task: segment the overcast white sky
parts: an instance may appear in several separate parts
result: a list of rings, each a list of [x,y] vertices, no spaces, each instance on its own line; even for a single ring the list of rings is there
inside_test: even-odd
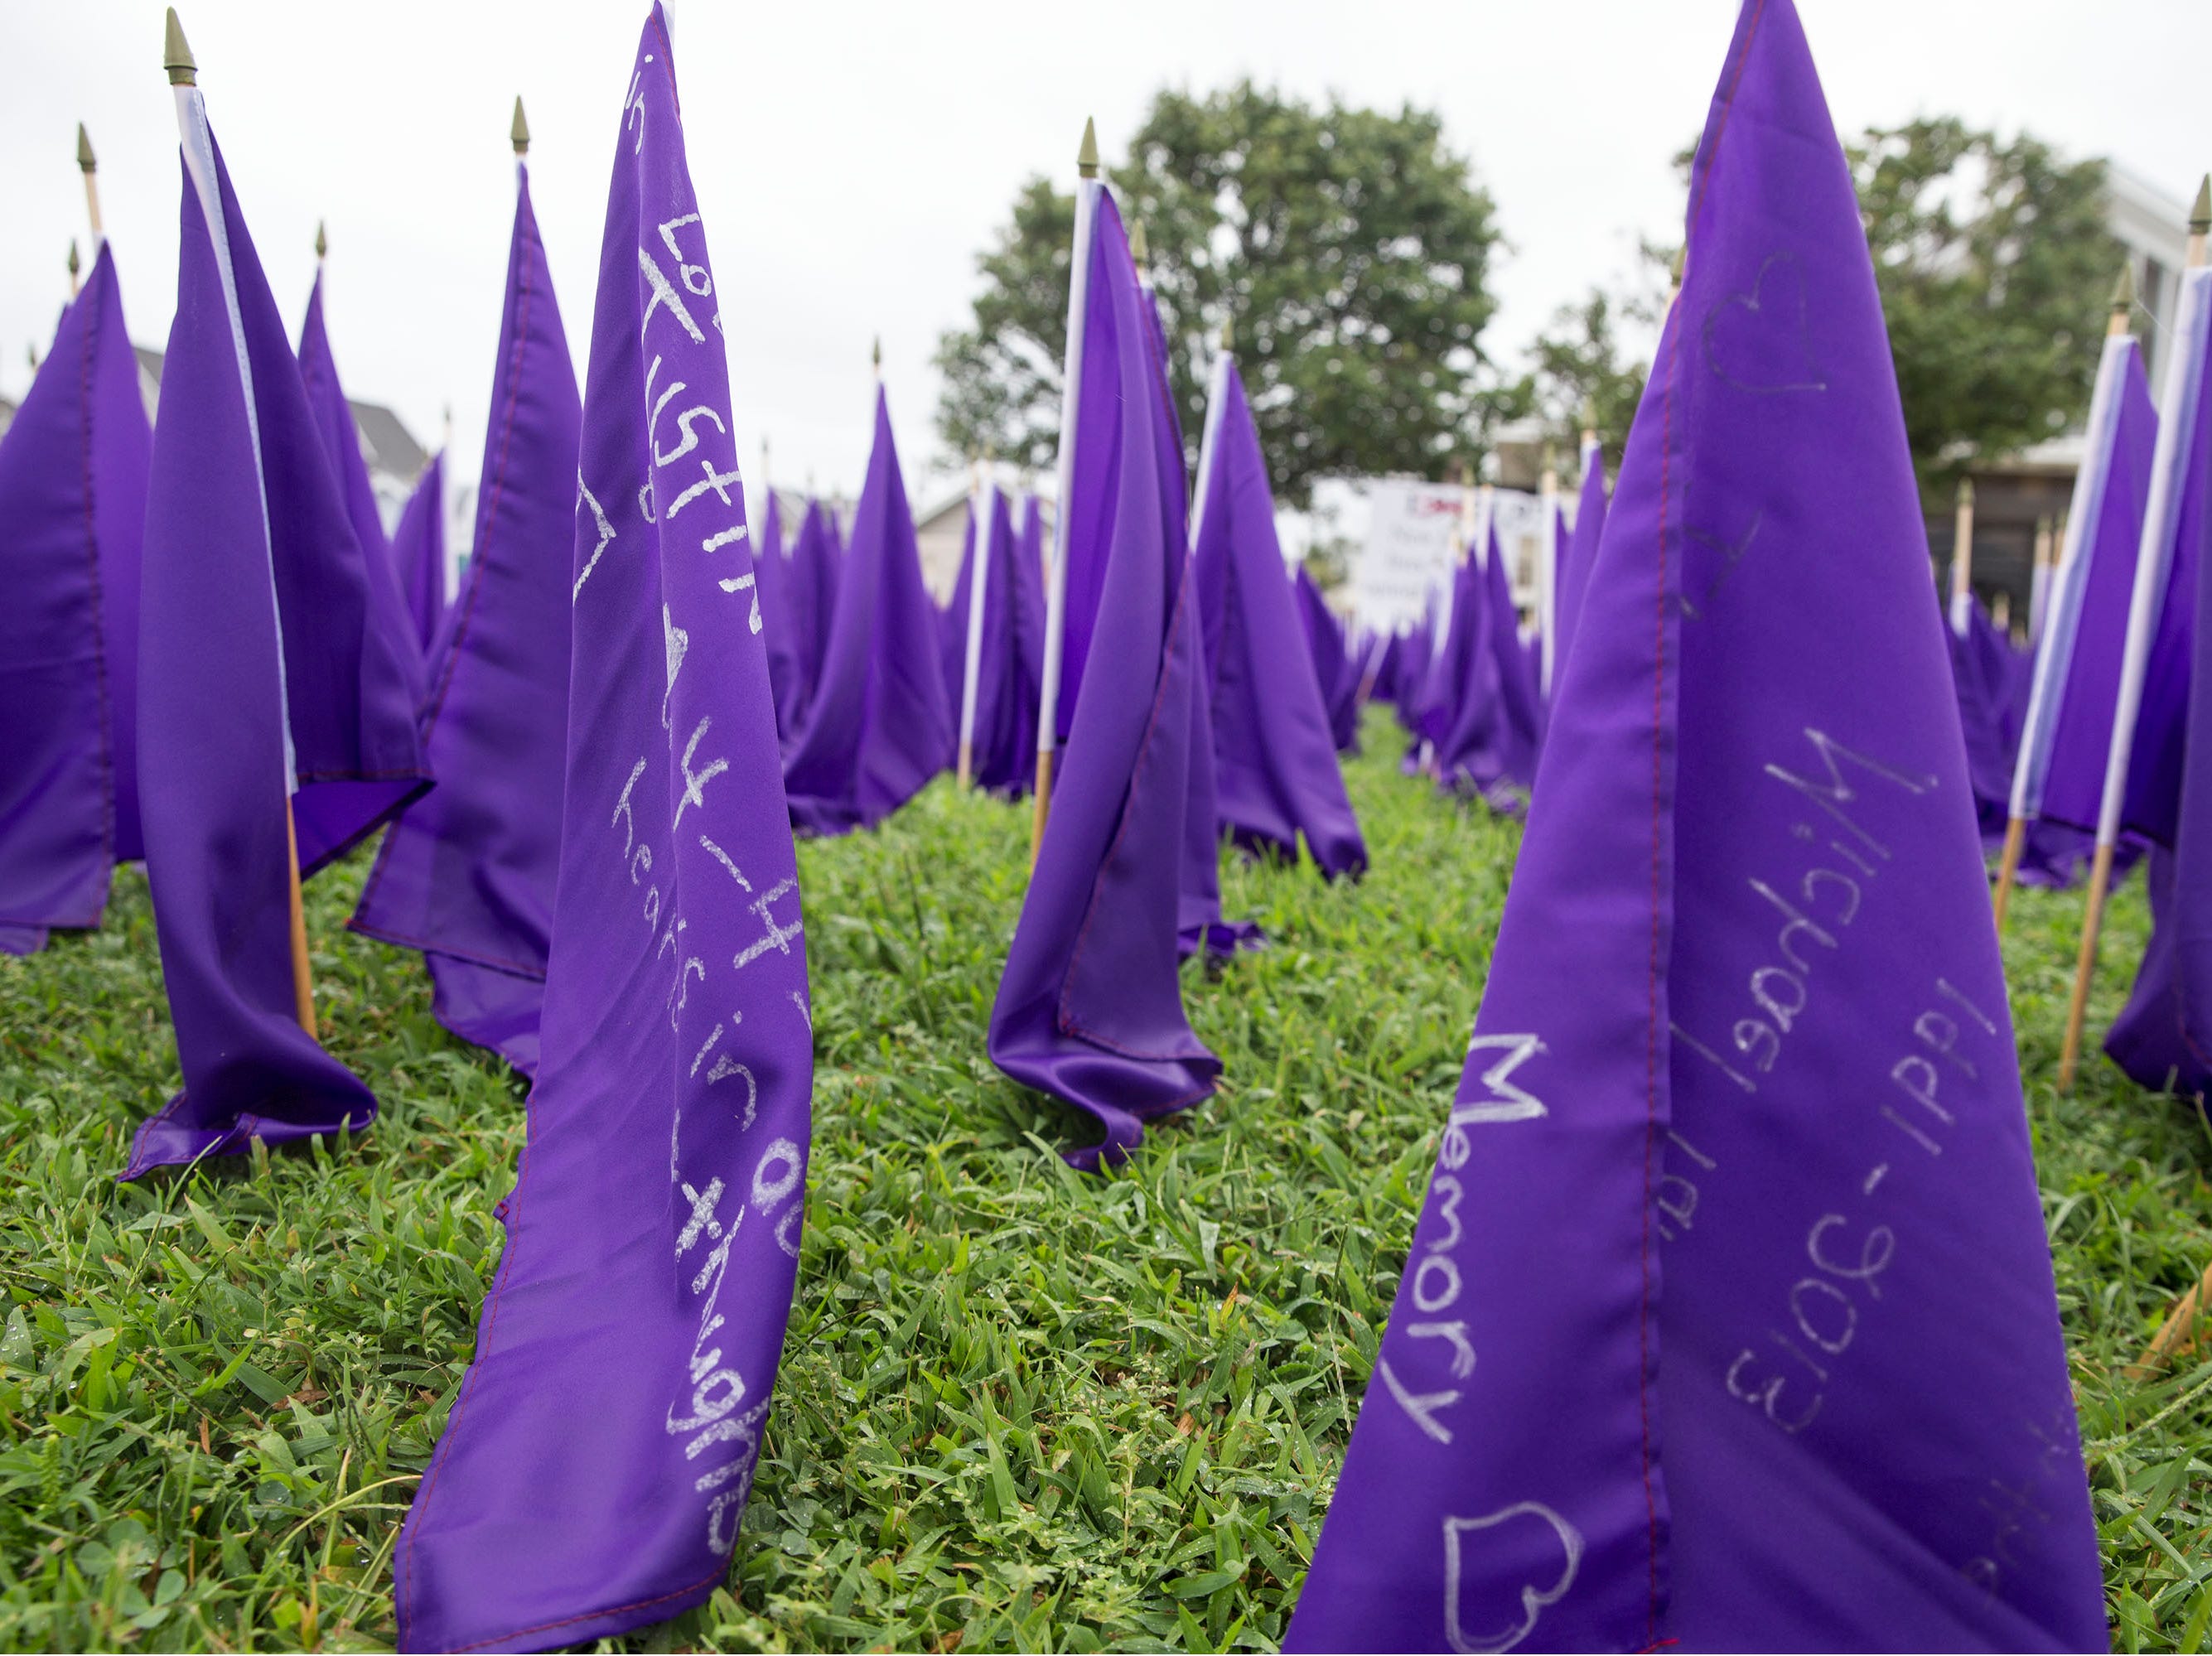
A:
[[[1562,302],[1630,266],[1637,234],[1667,231],[1681,210],[1670,156],[1696,136],[1730,31],[1735,0],[1582,0],[1575,5],[1325,0],[1118,0],[1108,8],[1000,3],[775,4],[679,0],[674,36],[690,158],[722,296],[740,453],[750,466],[767,434],[778,482],[854,489],[866,464],[872,337],[878,332],[910,489],[927,494],[937,383],[928,362],[939,331],[964,319],[983,248],[1023,178],[1039,170],[1069,178],[1084,116],[1093,113],[1110,160],[1163,83],[1202,92],[1246,76],[1313,97],[1434,106],[1494,197],[1512,250],[1493,277],[1502,308],[1486,343],[1509,360]],[[533,190],[580,376],[588,344],[591,290],[621,100],[645,7],[629,0],[380,0],[370,6],[282,0],[190,0],[180,8],[213,121],[272,286],[295,330],[313,277],[315,221],[329,221],[328,318],[340,369],[354,397],[392,403],[430,446],[451,403],[457,476],[473,475],[481,448],[513,203],[507,120],[518,91],[531,114]],[[2025,125],[2074,153],[2108,155],[2185,202],[2211,157],[2212,3],[2151,0],[2117,7],[2051,0],[1798,0],[1840,129],[1946,112],[2008,130]],[[158,0],[0,1],[0,392],[20,397],[66,292],[65,244],[86,231],[73,136],[83,119],[100,155],[102,197],[134,338],[160,346],[173,310],[179,173]]]

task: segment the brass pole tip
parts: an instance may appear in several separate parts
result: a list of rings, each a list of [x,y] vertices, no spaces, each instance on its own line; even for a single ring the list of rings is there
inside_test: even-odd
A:
[[[78,276],[81,269],[80,258],[77,242],[73,237],[70,241],[67,264],[68,272],[73,279]]]
[[[1219,331],[1219,347],[1224,353],[1234,349],[1234,339],[1233,319],[1224,317]]]
[[[2112,295],[2111,308],[2115,313],[2131,313],[2136,300],[2136,288],[2131,258],[2124,264]]]
[[[2203,235],[2212,233],[2212,173],[2208,173],[2201,183],[2191,210],[2189,229],[2192,234]]]
[[[1149,247],[1144,221],[1139,218],[1132,221],[1129,239],[1129,245],[1133,260],[1141,273],[1146,269],[1148,260]]]
[[[1077,160],[1079,175],[1085,179],[1096,179],[1098,173],[1099,156],[1093,119],[1087,118]]]
[[[185,36],[175,8],[170,7],[167,13],[165,39],[164,67],[172,85],[196,86],[196,63]]]
[[[515,98],[510,136],[514,154],[519,157],[526,156],[531,141],[531,134],[526,119],[522,98],[519,95]]]
[[[96,171],[97,161],[83,123],[78,123],[77,133],[76,159],[81,169],[88,174]]]
[[[314,244],[314,250],[319,261],[326,258],[328,246],[325,225],[323,221],[319,221]]]

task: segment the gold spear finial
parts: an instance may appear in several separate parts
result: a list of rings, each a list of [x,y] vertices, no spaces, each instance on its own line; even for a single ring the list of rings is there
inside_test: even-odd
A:
[[[1140,217],[1132,221],[1129,240],[1129,246],[1133,263],[1141,276],[1146,273],[1148,262],[1148,242],[1144,221]]]
[[[2191,211],[2189,228],[2193,235],[2212,234],[2212,173],[2208,173],[2201,183]]]
[[[1222,351],[1228,352],[1234,349],[1233,319],[1224,316],[1219,331],[1219,345]]]
[[[82,173],[90,173],[96,170],[97,161],[84,124],[80,121],[77,129],[77,162]]]
[[[523,101],[519,94],[515,100],[510,135],[514,154],[519,158],[526,156],[531,141],[531,136],[525,115]]]
[[[195,86],[197,65],[184,33],[175,9],[170,6],[167,14],[165,39],[164,67],[172,85]]]
[[[76,238],[71,238],[69,246],[67,269],[71,278],[72,288],[74,292],[81,269],[79,249]]]
[[[880,335],[874,337],[872,350],[872,364],[877,378],[881,379],[882,354]]]
[[[1087,117],[1078,158],[1079,173],[1084,179],[1097,178],[1099,165],[1099,154],[1097,143],[1094,121]]]
[[[322,221],[319,220],[314,245],[314,248],[319,263],[326,258],[328,246],[325,223]]]

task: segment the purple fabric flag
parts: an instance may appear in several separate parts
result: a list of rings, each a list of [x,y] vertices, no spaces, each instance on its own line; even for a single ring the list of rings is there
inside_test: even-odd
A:
[[[1790,0],[1747,0],[1692,167],[1686,276],[1633,428],[1559,697],[1473,1041],[1406,1271],[1286,1647],[1291,1650],[2103,1649],[2106,1635],[2097,1546],[1963,751],[1942,707],[1949,691],[1914,476],[1856,197]]]
[[[428,787],[415,735],[411,640],[384,617],[310,411],[307,395],[195,88],[177,88],[185,169],[179,285],[150,465],[140,616],[139,768],[149,877],[185,1089],[139,1128],[124,1178],[137,1179],[155,1167],[368,1125],[376,1110],[370,1091],[297,1025],[291,976],[286,794],[289,789],[302,875],[339,854]]]
[[[755,598],[714,280],[686,164],[665,23],[657,5],[646,23],[617,138],[584,402],[572,583],[572,658],[556,913],[529,1131],[514,1191],[501,1206],[508,1242],[480,1323],[477,1353],[402,1532],[393,1560],[400,1647],[409,1650],[536,1650],[590,1643],[682,1612],[722,1584],[750,1483],[789,1312],[803,1213],[812,1050],[796,868],[778,773],[772,694]]]
[[[441,785],[406,812],[385,836],[350,927],[425,954],[438,1020],[460,1037],[497,1051],[523,1073],[535,1073],[558,870],[568,688],[573,550],[580,500],[576,482],[581,403],[524,167],[519,163],[517,204],[469,569],[444,637],[422,718],[422,744]]]
[[[827,508],[820,501],[810,500],[792,546],[789,584],[793,602],[794,655],[799,669],[799,679],[785,740],[787,747],[819,682],[830,628],[836,609],[840,558],[836,528]]]
[[[64,313],[52,348],[0,444],[0,569],[9,596],[0,605],[0,952],[27,953],[44,944],[46,928],[98,925],[115,863],[144,857],[138,806],[137,676],[141,545],[146,513],[150,440],[110,248],[102,245],[83,290]]]
[[[1451,791],[1486,796],[1504,780],[1505,742],[1498,658],[1489,644],[1491,589],[1480,557],[1471,555],[1457,571],[1451,628],[1443,647],[1432,660],[1424,698],[1432,709],[1421,727],[1433,745],[1432,768],[1440,785]]]
[[[2212,831],[2212,666],[2198,657],[2185,680],[2185,703],[2174,722],[2185,743],[2180,756],[2177,824],[2171,852],[2154,851],[2149,881],[2154,930],[2129,1003],[2107,1038],[2106,1050],[2139,1083],[2203,1097],[2212,1073],[2212,876],[2202,866]],[[2174,313],[2172,354],[2162,407],[2171,430],[2163,430],[2146,516],[2149,534],[2169,547],[2174,566],[2191,571],[2186,596],[2193,609],[2192,641],[2198,652],[2212,643],[2212,269],[2187,270]]]
[[[404,509],[391,543],[391,558],[403,581],[402,600],[427,659],[441,627],[446,609],[445,587],[446,555],[442,452],[431,459]]]
[[[1346,629],[1331,611],[1307,567],[1301,562],[1295,575],[1295,596],[1316,682],[1322,695],[1333,743],[1339,751],[1356,751],[1364,657],[1349,650]]]
[[[763,523],[751,548],[763,621],[763,635],[768,658],[780,736],[788,735],[802,710],[805,680],[799,649],[792,563],[783,548],[779,504],[774,489],[764,489]]]
[[[1018,797],[1033,786],[1042,677],[1044,601],[1040,564],[1034,555],[1041,525],[1033,500],[1023,531],[1016,534],[1013,507],[1000,496],[994,501],[991,519],[971,750],[974,785],[1010,798]],[[954,608],[964,616],[964,594]]]
[[[1066,1155],[1079,1168],[1121,1160],[1143,1139],[1143,1124],[1209,1096],[1221,1066],[1191,1032],[1182,1005],[1177,967],[1190,847],[1193,710],[1204,672],[1178,469],[1164,477],[1157,422],[1165,418],[1140,294],[1116,208],[1102,190],[1093,232],[1090,325],[1084,341],[1084,423],[1079,424],[1071,525],[1105,543],[1092,559],[1104,573],[1091,639],[1115,670],[1084,680],[1041,846],[991,1017],[988,1046],[993,1062],[1014,1078],[1092,1113],[1105,1128],[1104,1142]],[[1200,825],[1210,863],[1215,831],[1209,803]]]
[[[1509,575],[1493,520],[1480,574],[1485,585],[1483,616],[1498,691],[1493,756],[1497,773],[1489,779],[1486,791],[1492,798],[1502,801],[1501,789],[1523,794],[1533,786],[1543,724],[1536,660],[1522,642]]]
[[[319,268],[301,332],[296,359],[313,418],[363,561],[373,611],[382,631],[421,630],[409,622],[412,609],[404,588],[407,578],[385,532],[353,415],[337,373],[325,322],[321,271]],[[419,701],[422,687],[421,651],[428,648],[428,634],[424,634],[414,657],[403,664],[414,696]]]
[[[794,825],[811,834],[833,834],[877,824],[908,801],[952,760],[955,714],[948,709],[933,603],[922,576],[915,531],[901,474],[884,394],[878,387],[872,452],[856,516],[848,567],[839,572],[836,605],[805,715],[785,750],[784,782]]]
[[[1394,712],[1402,729],[1418,739],[1415,720],[1418,702],[1427,679],[1434,640],[1435,606],[1429,605],[1418,622],[1398,638],[1390,676]]]
[[[2051,712],[2033,737],[2029,769],[2015,780],[2015,815],[2048,819],[2094,834],[2105,779],[2129,607],[2159,425],[2137,343],[2130,337],[2107,342],[2083,470],[2067,531],[2073,546],[2059,578],[2068,591],[2059,623],[2047,628],[2041,648]]]
[[[1305,637],[1295,584],[1287,574],[1275,530],[1273,501],[1255,428],[1235,362],[1224,351],[1217,366],[1208,428],[1193,556],[1205,638],[1215,778],[1215,812],[1222,832],[1248,849],[1268,845],[1295,862],[1301,834],[1322,873],[1330,878],[1364,871],[1368,857],[1338,764],[1329,716],[1310,650],[1292,647]],[[1342,677],[1341,643],[1325,614],[1322,622],[1339,650],[1333,676]]]
[[[1583,479],[1576,519],[1563,555],[1555,608],[1554,653],[1551,692],[1556,697],[1565,663],[1573,646],[1581,610],[1605,521],[1607,507],[1603,448],[1594,441],[1584,446],[1582,457]]]

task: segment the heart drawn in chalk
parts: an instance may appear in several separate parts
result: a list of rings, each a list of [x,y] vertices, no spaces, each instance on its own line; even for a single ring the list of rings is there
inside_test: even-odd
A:
[[[1715,375],[1741,390],[1760,394],[1826,390],[1826,385],[1811,357],[1803,270],[1793,253],[1778,252],[1765,259],[1749,292],[1732,294],[1713,306],[1704,320],[1703,337],[1706,361]]]
[[[1524,1501],[1480,1518],[1447,1517],[1444,1520],[1446,1635],[1452,1650],[1463,1653],[1504,1653],[1516,1647],[1534,1629],[1544,1609],[1559,1601],[1573,1585],[1584,1544],[1578,1531],[1551,1508],[1537,1502]]]

